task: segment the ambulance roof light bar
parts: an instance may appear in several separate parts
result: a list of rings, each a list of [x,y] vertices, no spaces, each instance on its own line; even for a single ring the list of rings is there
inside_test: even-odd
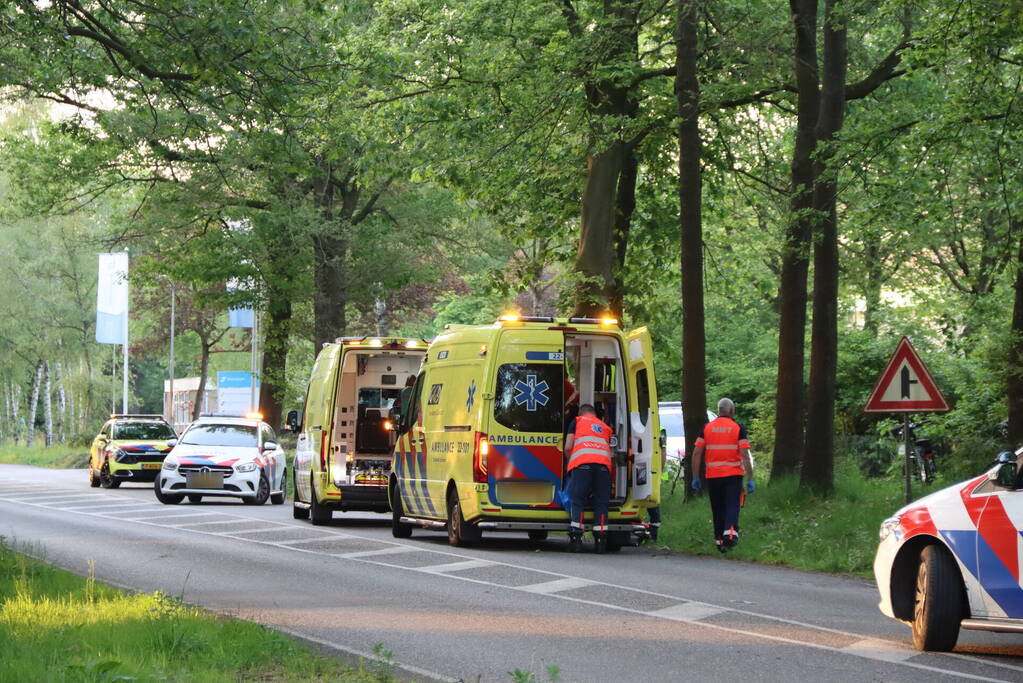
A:
[[[606,317],[597,318],[575,317],[569,318],[567,322],[574,324],[596,324],[608,326],[619,326],[619,322],[617,318],[608,316]]]
[[[500,316],[498,320],[505,323],[516,322],[531,322],[550,323],[554,322],[554,318],[550,316],[523,316],[517,313],[509,313]]]

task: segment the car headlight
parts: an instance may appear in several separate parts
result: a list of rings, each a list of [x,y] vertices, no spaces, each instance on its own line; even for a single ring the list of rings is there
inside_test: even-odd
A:
[[[246,462],[235,466],[236,472],[242,473],[251,472],[255,470],[257,466],[255,462]]]
[[[882,522],[879,531],[879,536],[881,541],[885,540],[894,533],[896,533],[900,527],[901,521],[900,517],[895,516],[886,519]]]
[[[176,470],[178,466],[176,462],[167,460],[163,460],[162,469],[172,471]]]

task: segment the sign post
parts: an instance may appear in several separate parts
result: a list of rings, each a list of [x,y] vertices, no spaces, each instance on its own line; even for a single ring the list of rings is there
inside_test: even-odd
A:
[[[877,382],[863,409],[867,413],[902,413],[905,456],[904,467],[906,504],[912,502],[911,469],[912,447],[910,433],[910,414],[918,412],[949,412],[950,406],[907,337],[903,336]]]

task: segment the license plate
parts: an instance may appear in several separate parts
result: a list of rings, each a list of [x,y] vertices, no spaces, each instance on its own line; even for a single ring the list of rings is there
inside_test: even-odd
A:
[[[153,470],[160,469],[162,465],[161,463],[142,463],[142,469]]]
[[[223,474],[216,472],[209,472],[207,473],[199,472],[197,473],[189,473],[186,478],[186,486],[190,489],[218,489],[223,488]]]

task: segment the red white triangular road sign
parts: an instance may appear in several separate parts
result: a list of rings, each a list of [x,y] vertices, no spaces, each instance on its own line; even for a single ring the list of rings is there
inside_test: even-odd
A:
[[[951,409],[949,405],[907,337],[903,336],[886,367],[880,376],[864,408],[864,412],[947,412]]]

